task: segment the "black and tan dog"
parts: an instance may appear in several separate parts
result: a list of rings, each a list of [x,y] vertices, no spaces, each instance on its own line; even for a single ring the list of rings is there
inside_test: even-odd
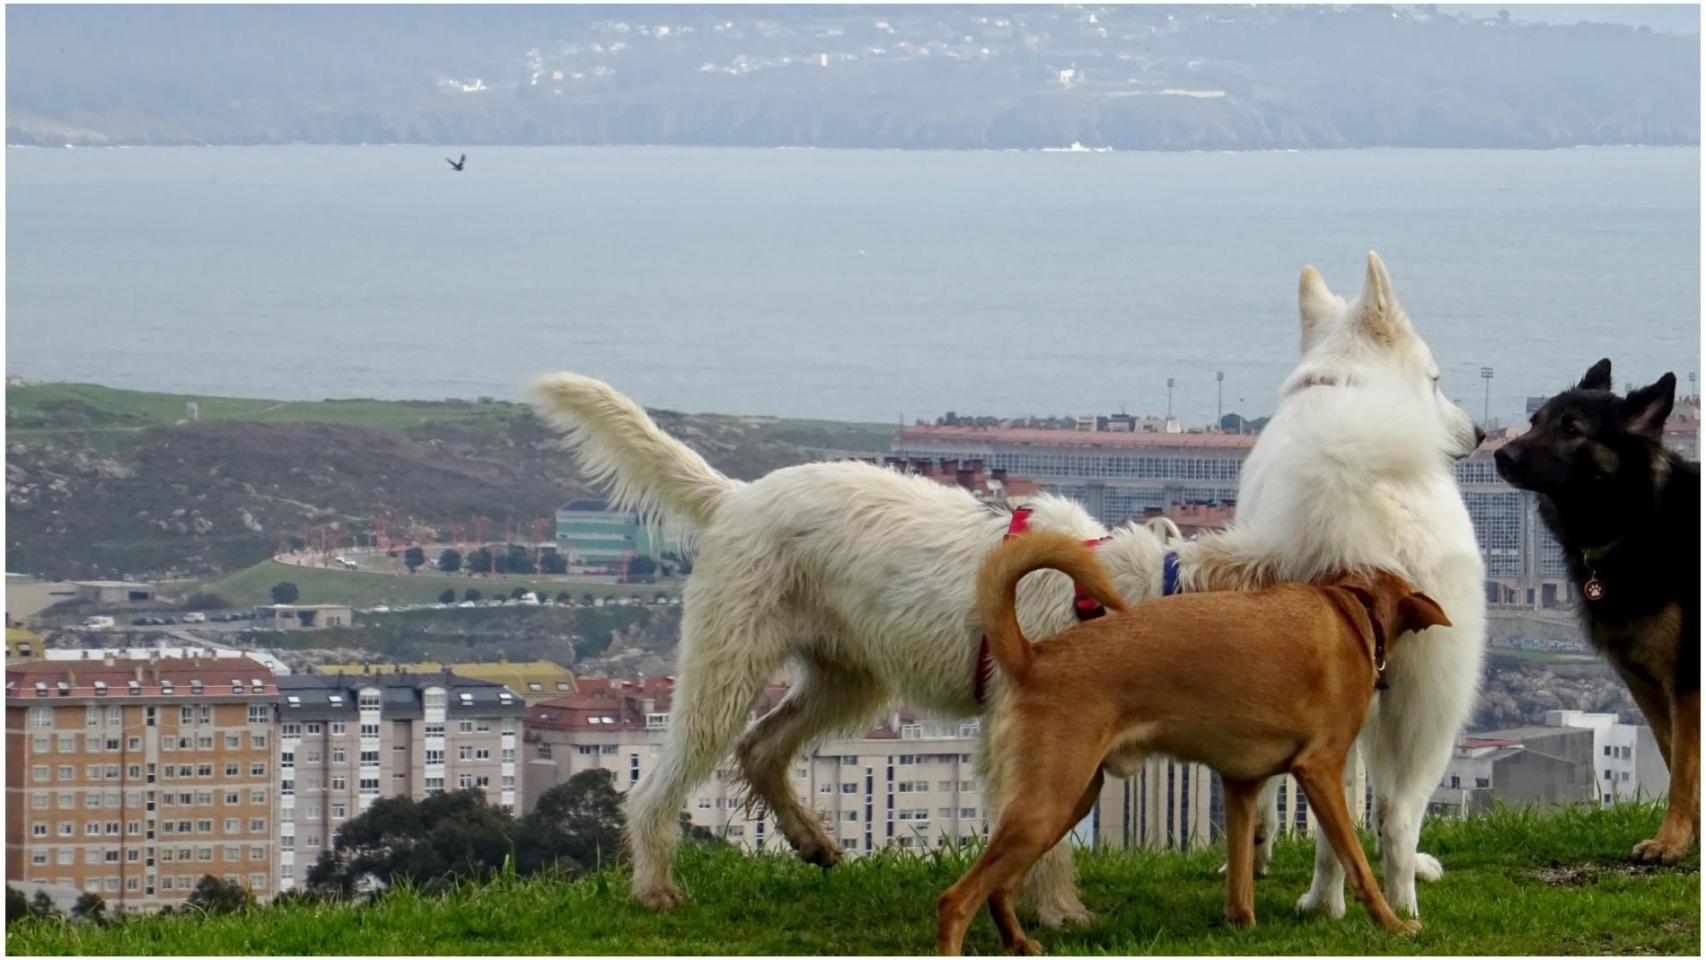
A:
[[[1671,863],[1685,855],[1699,835],[1700,687],[1700,468],[1662,446],[1662,431],[1674,401],[1675,377],[1670,373],[1622,398],[1612,392],[1610,360],[1600,360],[1574,388],[1550,399],[1534,414],[1530,431],[1496,451],[1497,470],[1511,484],[1538,493],[1541,516],[1563,546],[1589,638],[1621,675],[1651,727],[1671,776],[1667,814],[1657,834],[1634,849],[1638,861]]]

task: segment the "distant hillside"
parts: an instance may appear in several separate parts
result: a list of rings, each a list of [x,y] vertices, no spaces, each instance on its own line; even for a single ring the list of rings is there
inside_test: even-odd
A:
[[[642,144],[999,149],[1084,145],[1134,149],[1260,149],[1380,146],[1489,147],[1699,143],[1699,39],[1601,23],[1540,23],[1485,6],[1469,14],[1436,5],[1023,7],[169,6],[24,6],[7,8],[7,143],[40,145],[229,143]]]
[[[146,393],[75,384],[37,384],[7,387],[7,569],[51,578],[137,576],[189,579],[248,566],[272,556],[281,533],[291,537],[333,523],[366,535],[384,518],[397,533],[419,526],[443,530],[448,523],[485,515],[493,535],[553,515],[557,505],[586,490],[570,457],[526,406],[501,402],[332,400],[304,403]],[[888,427],[654,412],[661,423],[735,477],[751,477],[817,456],[808,447],[885,450]],[[197,405],[197,421],[184,419],[190,402]]]

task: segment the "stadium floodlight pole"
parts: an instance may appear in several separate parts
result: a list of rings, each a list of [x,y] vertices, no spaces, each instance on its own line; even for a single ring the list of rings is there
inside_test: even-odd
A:
[[[1483,427],[1489,426],[1490,396],[1490,383],[1495,371],[1489,366],[1482,366],[1480,370],[1480,376],[1485,383],[1484,398]]]
[[[1173,391],[1175,384],[1175,379],[1171,377],[1166,379],[1167,392],[1167,401],[1166,416],[1169,421],[1172,417],[1172,401]]]
[[[1217,412],[1216,427],[1219,429],[1223,415],[1223,393],[1224,371],[1216,371],[1217,393]]]

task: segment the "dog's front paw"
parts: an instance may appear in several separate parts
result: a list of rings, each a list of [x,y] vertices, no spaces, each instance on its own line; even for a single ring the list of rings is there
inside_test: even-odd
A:
[[[634,899],[648,909],[659,911],[668,911],[676,909],[686,902],[687,896],[678,888],[672,885],[665,885],[641,890],[634,890]]]
[[[1416,919],[1409,919],[1407,920],[1400,920],[1396,926],[1392,928],[1389,932],[1400,935],[1417,935],[1422,929],[1420,921]]]
[[[1417,851],[1416,856],[1416,865],[1415,874],[1418,879],[1428,882],[1435,882],[1442,878],[1444,873],[1443,867],[1436,857]]]
[[[1317,912],[1333,919],[1342,919],[1346,909],[1342,888],[1335,897],[1330,893],[1321,895],[1313,888],[1297,900],[1296,909],[1301,912]]]
[[[1070,903],[1064,903],[1038,907],[1036,920],[1043,926],[1050,928],[1060,928],[1070,924],[1076,925],[1093,923],[1096,915],[1081,903],[1075,901]]]
[[[1674,842],[1660,835],[1636,845],[1633,850],[1633,857],[1637,863],[1646,864],[1668,865],[1676,863],[1687,853],[1688,844]]]

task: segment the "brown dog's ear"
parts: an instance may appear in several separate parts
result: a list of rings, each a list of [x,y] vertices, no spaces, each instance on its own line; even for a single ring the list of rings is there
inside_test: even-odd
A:
[[[1450,627],[1452,624],[1438,603],[1424,593],[1413,592],[1400,599],[1397,609],[1398,617],[1399,633],[1404,633],[1423,630],[1436,626]]]

